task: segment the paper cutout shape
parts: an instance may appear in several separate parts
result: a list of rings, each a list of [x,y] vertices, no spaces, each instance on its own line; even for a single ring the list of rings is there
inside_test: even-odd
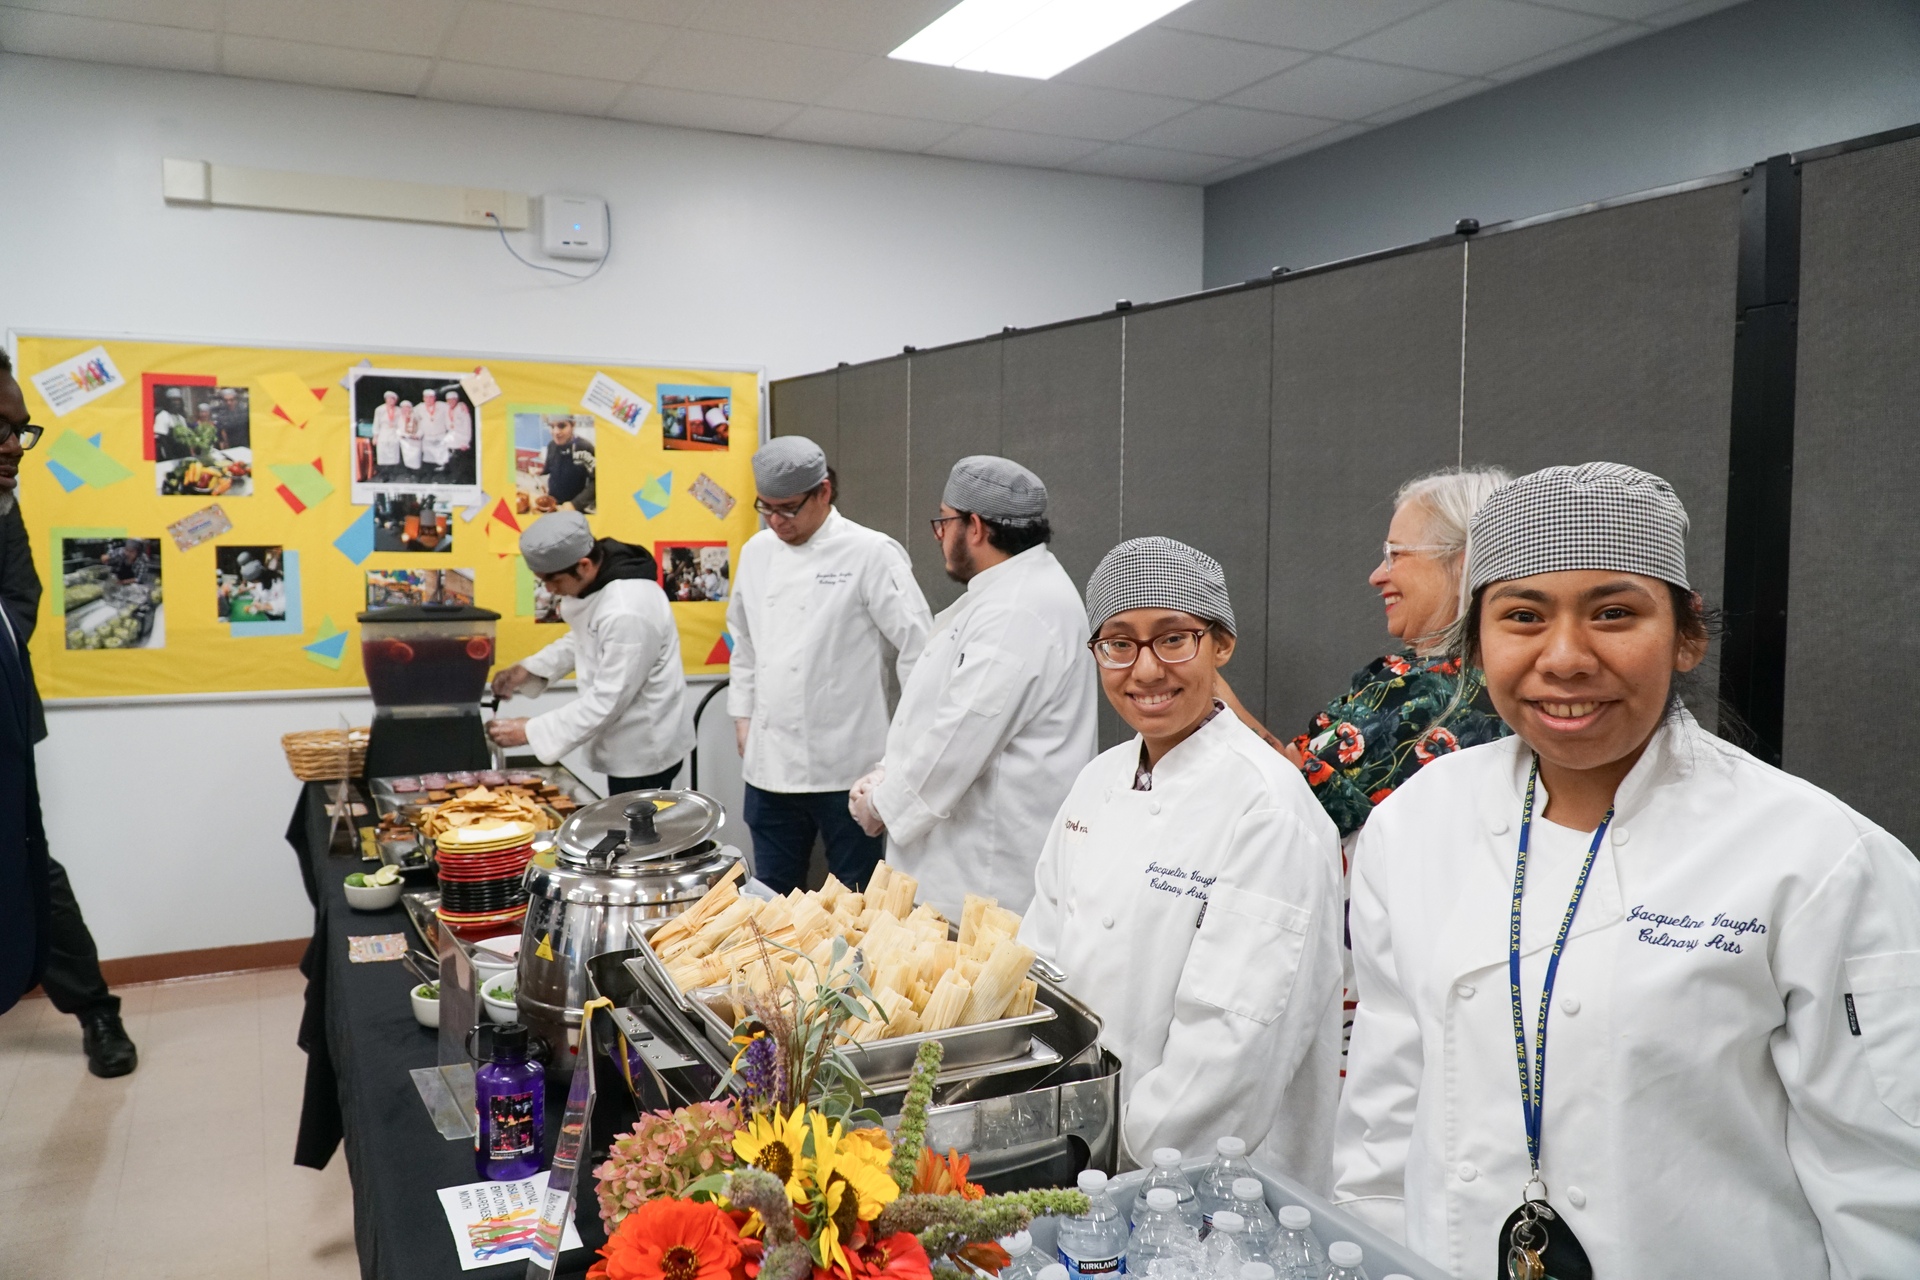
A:
[[[87,483],[70,470],[56,462],[50,459],[45,463],[48,469],[62,487],[64,491],[70,493]]]
[[[297,636],[303,633],[301,576],[299,551],[285,548],[282,560],[283,583],[282,587],[285,604],[284,617],[279,621],[240,622],[228,624],[230,637],[237,639]]]
[[[96,448],[102,447],[103,437],[103,433],[96,433],[87,439],[89,443]]]
[[[669,471],[648,482],[632,495],[648,520],[663,513],[669,506],[673,474]]]
[[[33,375],[30,380],[56,416],[62,416],[127,384],[102,345],[95,347]]]
[[[637,435],[653,405],[643,397],[611,379],[603,373],[596,371],[580,401],[582,407],[631,434]]]
[[[732,642],[730,634],[723,631],[706,658],[706,665],[722,665],[730,663],[732,647]]]
[[[341,668],[346,643],[349,633],[335,626],[330,616],[323,617],[320,624],[317,639],[303,646],[303,651],[310,660],[336,671]]]
[[[179,551],[185,552],[231,530],[233,524],[220,505],[213,504],[166,526]]]
[[[724,520],[737,505],[737,500],[709,476],[702,472],[688,489],[689,495],[709,510],[716,518]]]
[[[334,542],[335,548],[355,565],[363,563],[373,551],[375,535],[374,512],[373,507],[366,507],[361,513]]]
[[[307,509],[305,504],[301,502],[287,486],[283,484],[276,487],[275,491],[289,506],[296,515],[302,513]]]
[[[487,517],[483,531],[490,550],[504,558],[518,553],[520,536],[525,528],[506,500],[501,499],[495,501]]]
[[[276,403],[275,414],[297,427],[304,428],[318,410],[326,392],[308,387],[298,376],[288,372],[275,372],[262,375],[258,381]]]
[[[57,463],[72,475],[91,485],[102,488],[128,478],[133,473],[98,447],[71,430],[64,430],[54,442],[48,456],[50,463]]]
[[[462,509],[461,516],[463,522],[471,523],[474,519],[486,512],[488,505],[487,501],[483,501]]]
[[[345,390],[352,392],[353,375],[350,369],[348,376],[342,378],[338,384]],[[361,369],[373,367],[370,359],[363,358],[351,369]]]
[[[317,505],[335,492],[335,487],[321,472],[319,459],[312,463],[278,463],[270,465],[270,471],[283,482],[281,489],[283,496],[289,495],[297,502],[296,511]]]
[[[500,397],[502,392],[493,376],[485,366],[478,366],[472,375],[463,375],[459,380],[463,389],[466,393],[470,404],[480,406]]]

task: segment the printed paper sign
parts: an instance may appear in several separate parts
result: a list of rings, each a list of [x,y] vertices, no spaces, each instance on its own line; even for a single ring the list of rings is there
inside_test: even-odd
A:
[[[397,960],[409,950],[405,933],[394,934],[349,937],[349,961],[355,963],[362,963]]]
[[[31,380],[56,416],[61,416],[127,384],[102,345],[96,347],[33,375]]]
[[[215,537],[232,530],[232,523],[221,507],[216,503],[166,526],[179,551],[185,552]]]
[[[724,520],[736,506],[736,499],[708,476],[702,472],[689,488],[690,495],[709,510],[718,518]]]
[[[580,402],[584,408],[631,434],[637,435],[646,417],[653,407],[645,398],[621,385],[597,370]]]
[[[497,382],[485,366],[480,366],[470,375],[463,375],[459,380],[462,387],[467,393],[470,403],[474,405],[482,405],[500,397],[502,393]]]
[[[438,1193],[450,1228],[463,1271],[533,1258],[548,1175],[544,1170],[528,1179],[501,1182],[487,1181],[441,1189]],[[562,1250],[583,1248],[576,1226],[569,1217],[561,1244]]]

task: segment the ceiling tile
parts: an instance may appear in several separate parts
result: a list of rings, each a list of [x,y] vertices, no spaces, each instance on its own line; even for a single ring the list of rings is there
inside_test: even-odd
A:
[[[709,92],[750,91],[751,96],[810,104],[862,68],[868,60],[865,55],[683,28],[672,37],[641,78],[644,83]]]
[[[957,0],[809,0],[705,0],[688,19],[688,26],[710,31],[873,54],[886,54],[952,7]]]
[[[363,50],[355,50],[250,36],[230,35],[223,38],[221,68],[226,74],[261,79],[401,94],[415,93],[432,63],[429,58]]]
[[[224,30],[228,33],[423,56],[436,56],[460,7],[459,0],[406,0],[406,4],[383,0],[228,0]]]
[[[1520,79],[1547,69],[1583,58],[1615,45],[1621,44],[1651,33],[1649,28],[1632,24],[1624,24],[1613,29],[1524,61],[1500,69],[1490,74],[1492,79],[1503,82]]]
[[[1086,140],[970,126],[926,149],[931,154],[988,162],[1049,167],[1059,167],[1102,148],[1103,144]]]
[[[749,134],[767,134],[800,110],[796,104],[643,85],[637,85],[625,92],[608,113],[613,116],[634,121]]]
[[[1435,4],[1438,0],[1196,0],[1161,19],[1159,26],[1313,51],[1327,50],[1373,32]]]
[[[883,114],[972,123],[1020,98],[1034,89],[1035,81],[890,59],[878,57],[820,97],[818,105]]]
[[[1140,145],[1194,151],[1227,157],[1252,158],[1327,130],[1330,122],[1325,120],[1208,104],[1128,140]]]
[[[956,131],[952,123],[878,115],[820,107],[808,107],[798,113],[774,131],[772,136],[801,141],[855,147],[902,151],[921,151]]]
[[[1208,102],[1305,60],[1306,54],[1265,45],[1148,27],[1072,67],[1059,77],[1065,81],[1187,98]]]
[[[603,115],[624,87],[615,82],[516,69],[473,65],[443,60],[436,65],[420,96],[441,100],[585,115]]]
[[[1200,181],[1207,185],[1227,180],[1267,167],[1268,162],[1263,158],[1249,160],[1235,161],[1221,169],[1202,175]]]
[[[1070,170],[1118,177],[1186,183],[1194,183],[1207,173],[1215,171],[1232,162],[1231,158],[1121,144],[1107,147],[1069,165]]]
[[[1188,101],[1102,88],[1061,83],[1057,80],[1039,83],[1027,96],[985,118],[983,124],[1025,131],[1116,142],[1192,109]]]
[[[1374,126],[1358,123],[1339,124],[1324,132],[1284,147],[1259,159],[1262,166],[1271,165],[1336,143],[1369,131]]]
[[[146,24],[216,31],[221,28],[222,15],[219,0],[10,0],[9,7],[105,19],[116,19]]]
[[[217,70],[218,36],[208,32],[0,7],[0,48],[10,52],[143,67],[211,72]]]
[[[1365,122],[1370,125],[1383,125],[1414,116],[1439,107],[1477,94],[1495,86],[1493,81],[1486,79],[1469,79],[1435,93],[1389,109],[1368,118]]]
[[[1414,69],[1322,55],[1229,97],[1226,101],[1235,105],[1343,120],[1357,120],[1459,83],[1459,77]]]
[[[1680,7],[1687,0],[1532,0],[1551,7],[1629,21],[1646,21],[1659,13]],[[1723,0],[1729,4],[1736,0]]]
[[[1651,25],[1664,27],[1688,22],[1705,15],[1741,3],[1746,0],[1692,0],[1676,7],[1662,10],[1646,19]]]
[[[475,0],[462,13],[442,55],[454,61],[624,82],[635,80],[665,45],[673,30],[669,27]]]
[[[1612,29],[1613,24],[1604,19],[1505,0],[1448,0],[1444,3],[1343,48],[1350,56],[1463,75],[1481,75]]]
[[[513,2],[538,8],[567,11],[677,27],[696,11],[702,0],[513,0]]]

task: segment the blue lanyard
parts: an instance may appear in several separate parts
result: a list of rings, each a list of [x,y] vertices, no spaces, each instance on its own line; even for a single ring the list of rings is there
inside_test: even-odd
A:
[[[1550,954],[1543,985],[1536,1029],[1536,1046],[1530,1063],[1524,1027],[1520,969],[1522,905],[1539,762],[1536,754],[1530,770],[1520,832],[1511,911],[1509,969],[1512,1010],[1524,1118],[1533,1179],[1539,1181],[1539,1154],[1544,1108],[1544,1088],[1548,1015],[1559,962],[1598,852],[1614,812],[1610,806],[1594,834]]]

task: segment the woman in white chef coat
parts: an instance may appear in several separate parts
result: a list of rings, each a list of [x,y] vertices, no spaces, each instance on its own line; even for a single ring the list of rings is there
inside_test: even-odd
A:
[[[1299,772],[1214,699],[1214,673],[1234,652],[1234,616],[1220,565],[1209,557],[1170,538],[1150,537],[1124,542],[1105,555],[1086,588],[1091,642],[1105,696],[1138,735],[1085,765],[1048,831],[1020,939],[1066,974],[1065,986],[1103,1019],[1103,1039],[1123,1061],[1123,1151],[1137,1165],[1157,1146],[1202,1151],[1221,1135],[1241,1136],[1256,1162],[1323,1192],[1330,1186],[1329,1156],[1340,1069],[1340,869],[1337,833]]]
[[[1350,929],[1360,997],[1335,1148],[1336,1201],[1459,1276],[1579,1274],[1568,1256],[1582,1250],[1598,1280],[1700,1275],[1893,1280],[1920,1276],[1920,865],[1897,840],[1829,795],[1704,732],[1671,694],[1674,676],[1699,664],[1709,641],[1686,571],[1684,508],[1664,480],[1621,465],[1598,463],[1536,471],[1495,493],[1474,519],[1456,654],[1483,668],[1494,704],[1518,736],[1434,760],[1376,809],[1355,851]],[[1512,1255],[1511,1231],[1544,1256]],[[1523,1106],[1522,1070],[1536,1082]]]
[[[380,469],[380,479],[385,480],[392,476],[388,469],[398,466],[401,461],[400,436],[400,409],[397,392],[387,391],[382,405],[375,409],[372,422],[376,467]]]

